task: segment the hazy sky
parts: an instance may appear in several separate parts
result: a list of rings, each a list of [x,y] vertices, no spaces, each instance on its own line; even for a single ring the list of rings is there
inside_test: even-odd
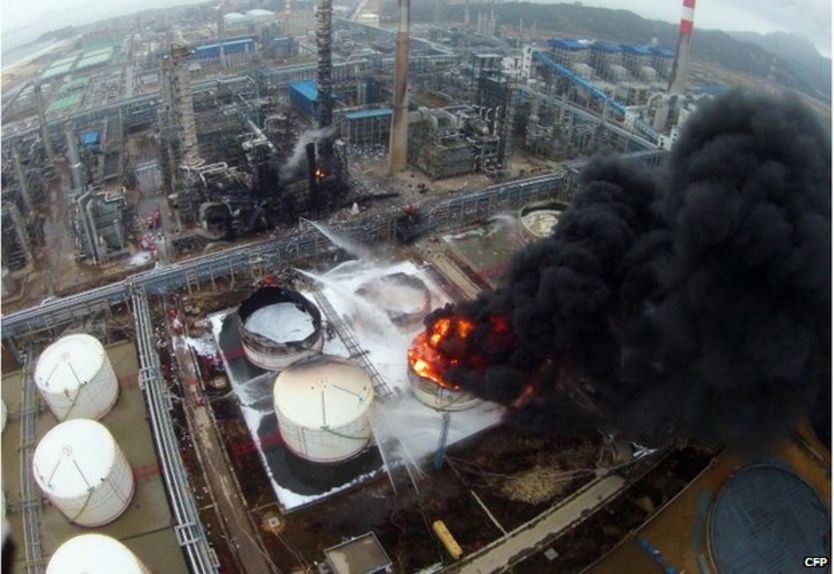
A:
[[[750,30],[764,33],[779,30],[799,33],[809,38],[825,55],[830,55],[831,19],[831,0],[698,0],[695,19],[696,27],[730,30]],[[199,3],[204,0],[0,0],[0,19],[3,36],[2,41],[4,48],[29,40],[45,31],[72,24],[85,24],[100,19],[168,5]],[[649,18],[678,22],[681,9],[681,0],[584,0],[583,5],[627,9]]]
[[[753,31],[763,33],[782,31],[797,33],[811,40],[824,55],[831,56],[831,0],[697,0],[695,14],[695,28],[699,27],[732,31]],[[624,9],[632,11],[644,17],[678,23],[681,13],[682,0],[584,0],[583,5],[591,6]]]

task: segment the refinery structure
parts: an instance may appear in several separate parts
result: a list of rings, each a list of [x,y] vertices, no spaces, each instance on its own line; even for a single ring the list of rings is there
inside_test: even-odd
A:
[[[304,572],[367,574],[375,572],[727,572],[752,559],[758,534],[744,524],[744,512],[762,512],[761,497],[797,496],[805,506],[777,508],[779,518],[802,520],[805,528],[788,542],[788,558],[769,556],[770,564],[827,549],[808,541],[828,527],[830,453],[810,429],[803,428],[766,461],[742,465],[729,453],[677,441],[651,448],[620,439],[606,427],[580,438],[529,434],[504,424],[506,409],[447,381],[437,342],[454,330],[466,340],[466,323],[439,320],[428,331],[423,319],[435,309],[496,289],[517,252],[550,235],[581,185],[581,171],[596,152],[620,154],[628,165],[663,166],[688,117],[711,96],[704,70],[692,71],[695,0],[684,0],[677,47],[536,34],[519,23],[500,22],[493,4],[435,2],[433,23],[414,23],[410,0],[399,0],[386,16],[382,2],[328,0],[262,3],[225,0],[113,20],[64,39],[61,50],[23,66],[22,80],[3,92],[2,200],[3,500],[10,533],[17,545],[13,573],[94,572],[102,564],[123,573]],[[686,516],[686,543],[667,534]],[[439,13],[459,14],[463,19],[443,25]]]

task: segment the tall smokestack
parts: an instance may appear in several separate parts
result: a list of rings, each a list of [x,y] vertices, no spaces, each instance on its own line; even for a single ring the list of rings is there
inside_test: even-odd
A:
[[[407,93],[408,81],[409,38],[410,16],[410,0],[399,0],[399,25],[396,40],[396,51],[394,85],[393,115],[389,143],[389,171],[393,174],[405,169],[407,163],[408,111],[408,97]]]
[[[225,67],[226,63],[223,42],[225,35],[225,21],[224,17],[226,12],[226,3],[225,0],[218,7],[217,21],[218,39],[220,46],[219,50],[220,54],[220,61],[222,66]]]
[[[470,9],[469,0],[465,0],[464,7],[464,44],[463,48],[464,52],[468,49],[469,45],[470,25]]]
[[[679,29],[679,38],[668,91],[674,94],[682,94],[685,92],[688,73],[688,63],[690,55],[694,20],[695,0],[683,0],[683,6],[681,19]]]

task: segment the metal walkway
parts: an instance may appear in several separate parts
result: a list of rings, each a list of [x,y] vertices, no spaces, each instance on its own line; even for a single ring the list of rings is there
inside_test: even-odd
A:
[[[122,281],[64,297],[3,316],[1,332],[5,340],[52,326],[73,322],[90,314],[91,310],[106,308],[124,302],[130,296],[129,285],[141,286],[148,293],[162,294],[186,286],[190,276],[198,283],[249,271],[254,260],[264,269],[279,269],[291,266],[301,259],[322,255],[336,248],[317,231],[308,230],[285,237],[248,244],[135,274]],[[458,229],[485,219],[497,213],[512,211],[530,202],[545,199],[570,200],[570,178],[563,172],[496,184],[477,191],[457,194],[443,201],[428,200],[421,207],[426,215],[417,230],[420,235]],[[337,227],[334,231],[366,244],[389,240],[400,213],[395,211],[386,218],[376,218],[348,227]],[[653,166],[666,154],[661,149],[623,155],[625,159]]]
[[[37,413],[37,405],[35,385],[33,374],[33,349],[28,350],[23,368],[22,399],[20,417],[20,465],[21,504],[25,552],[25,565],[27,574],[41,574],[45,572],[38,512],[41,502],[40,494],[34,484],[34,475],[32,463],[35,447],[35,425]]]
[[[349,356],[356,359],[371,378],[376,396],[383,400],[396,399],[398,394],[391,389],[381,374],[368,358],[366,353],[359,343],[349,326],[344,322],[330,303],[320,292],[315,292],[314,297],[318,306],[324,313],[330,323],[348,350]]]
[[[193,574],[204,574],[220,572],[216,554],[208,541],[197,511],[186,471],[181,456],[170,413],[171,405],[170,397],[159,368],[159,359],[154,341],[151,314],[144,289],[140,286],[129,286],[136,324],[139,365],[139,385],[144,394],[150,417],[151,428],[162,469],[162,473],[174,518],[174,529],[179,545],[183,548],[188,563]]]

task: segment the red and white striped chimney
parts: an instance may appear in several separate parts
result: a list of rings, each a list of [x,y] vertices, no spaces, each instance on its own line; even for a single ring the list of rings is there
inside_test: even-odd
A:
[[[694,26],[694,18],[695,4],[696,0],[683,0],[682,9],[682,14],[679,27],[679,36],[676,54],[669,83],[668,93],[683,94],[685,91],[688,73],[688,64],[691,48],[692,34]]]

